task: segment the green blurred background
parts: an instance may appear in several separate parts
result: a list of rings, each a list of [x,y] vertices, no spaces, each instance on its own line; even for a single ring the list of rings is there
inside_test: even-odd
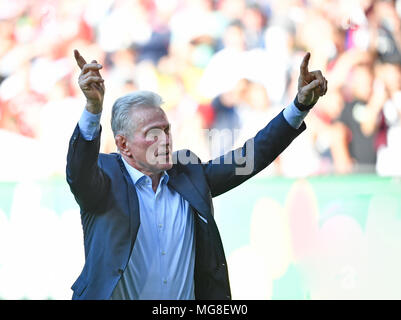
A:
[[[367,174],[342,176],[320,176],[307,178],[257,177],[214,199],[215,216],[228,260],[230,279],[234,299],[401,299],[400,255],[401,243],[401,179],[379,177]],[[83,265],[83,249],[79,210],[63,177],[55,177],[51,179],[0,183],[0,298],[5,299],[69,299],[71,294],[70,287]]]

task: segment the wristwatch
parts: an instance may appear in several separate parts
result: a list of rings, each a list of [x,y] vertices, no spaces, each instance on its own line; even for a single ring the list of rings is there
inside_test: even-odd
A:
[[[303,104],[301,104],[298,100],[298,95],[296,95],[296,97],[294,101],[295,106],[301,111],[307,111],[313,108],[313,107],[316,103],[317,101],[311,105],[307,106]]]

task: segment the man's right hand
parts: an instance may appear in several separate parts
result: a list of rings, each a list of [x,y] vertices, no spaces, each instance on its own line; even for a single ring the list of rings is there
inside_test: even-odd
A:
[[[89,65],[85,60],[80,54],[78,50],[74,50],[74,56],[78,65],[81,70],[78,80],[79,85],[87,100],[86,109],[90,112],[96,114],[101,112],[102,108],[105,90],[104,81],[101,76],[99,71],[103,66],[99,64],[94,59]]]

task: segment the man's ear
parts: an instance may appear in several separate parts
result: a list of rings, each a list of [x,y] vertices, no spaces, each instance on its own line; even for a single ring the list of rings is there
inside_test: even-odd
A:
[[[115,141],[116,145],[120,152],[122,154],[128,157],[131,157],[131,152],[130,152],[127,144],[127,140],[125,136],[118,134],[115,137]]]

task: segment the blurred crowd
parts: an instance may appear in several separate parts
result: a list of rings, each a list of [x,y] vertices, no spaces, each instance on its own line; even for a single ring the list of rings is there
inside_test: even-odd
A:
[[[230,148],[239,146],[251,137],[295,98],[300,63],[306,51],[311,52],[310,70],[320,69],[328,80],[329,91],[312,110],[305,121],[308,128],[264,173],[288,176],[302,176],[366,172],[389,176],[401,175],[401,53],[401,1],[383,0],[72,0],[0,0],[0,143],[3,153],[29,160],[36,152],[47,159],[46,169],[52,173],[63,173],[68,140],[83,110],[85,102],[77,83],[79,73],[72,52],[76,48],[88,60],[95,60],[104,66],[101,73],[105,81],[106,91],[102,121],[102,152],[116,152],[110,125],[111,106],[119,96],[135,90],[151,90],[160,94],[164,101],[163,107],[172,123],[174,149],[191,148],[204,162]]]

